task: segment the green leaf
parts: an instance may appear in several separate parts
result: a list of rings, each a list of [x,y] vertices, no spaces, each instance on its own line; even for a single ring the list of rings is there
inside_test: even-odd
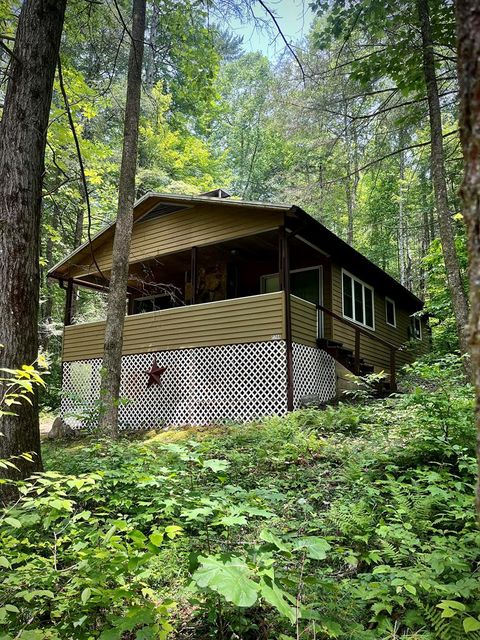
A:
[[[217,556],[209,556],[207,557],[199,557],[200,566],[194,574],[193,577],[194,582],[201,588],[209,588],[223,596],[226,600],[240,607],[249,607],[254,605],[257,599],[259,586],[254,581],[250,579],[250,571],[246,564],[239,558],[233,557],[224,562]]]
[[[0,567],[3,567],[8,569],[11,568],[11,565],[7,558],[4,556],[0,556]]]
[[[287,553],[291,553],[291,548],[285,544],[282,540],[270,531],[265,529],[260,532],[260,538],[266,542],[275,546],[279,550]]]
[[[480,620],[477,619],[470,616],[467,616],[463,621],[463,626],[466,633],[480,630]]]
[[[464,604],[460,602],[456,601],[448,600],[444,600],[437,604],[437,608],[444,609],[454,609],[460,611],[465,611],[466,608]]]
[[[87,587],[87,588],[84,589],[81,594],[81,600],[82,604],[86,604],[86,602],[90,599],[91,595],[91,589]]]
[[[18,519],[11,517],[6,517],[4,520],[6,523],[15,528],[21,528],[21,523]]]
[[[284,592],[273,582],[271,587],[262,579],[260,583],[260,592],[262,597],[270,604],[277,609],[280,614],[288,619],[292,624],[295,623],[296,617],[295,609],[289,605],[284,596]]]
[[[327,556],[327,551],[329,551],[331,547],[329,543],[323,538],[312,536],[299,539],[295,542],[294,548],[297,550],[305,550],[308,558],[319,560],[324,560]]]
[[[20,610],[14,605],[10,604],[6,604],[5,607],[5,609],[9,612],[19,614],[20,612]]]
[[[166,527],[165,528],[165,533],[169,539],[173,539],[183,533],[183,529],[181,526],[175,525],[170,525]]]
[[[215,459],[210,459],[203,461],[203,467],[208,468],[215,472],[225,471],[230,466],[229,462],[225,460]]]
[[[156,547],[160,547],[163,543],[164,538],[164,534],[161,532],[153,532],[149,537],[150,542]]]
[[[213,524],[219,524],[227,527],[234,526],[242,526],[248,524],[247,519],[242,515],[229,515],[224,516]]]

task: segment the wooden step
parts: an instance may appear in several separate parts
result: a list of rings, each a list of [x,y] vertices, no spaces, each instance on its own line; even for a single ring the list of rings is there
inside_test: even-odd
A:
[[[343,343],[341,342],[336,341],[324,338],[317,338],[317,346],[324,349],[327,347],[343,347]]]
[[[354,372],[355,368],[355,357],[352,349],[343,346],[343,343],[337,341],[324,338],[317,338],[317,346],[322,349],[351,371]],[[359,375],[361,376],[368,375],[374,372],[374,367],[371,365],[365,362],[364,358],[359,358]]]

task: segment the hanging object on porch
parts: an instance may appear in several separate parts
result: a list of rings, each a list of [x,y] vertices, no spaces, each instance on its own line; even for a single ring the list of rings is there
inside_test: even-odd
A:
[[[150,370],[146,371],[149,377],[148,379],[147,388],[154,385],[162,386],[161,376],[164,374],[167,368],[163,366],[158,366],[156,356],[154,356],[153,363]]]

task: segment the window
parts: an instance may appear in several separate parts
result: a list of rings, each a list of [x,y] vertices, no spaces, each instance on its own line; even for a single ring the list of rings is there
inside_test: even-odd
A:
[[[391,326],[396,327],[396,315],[395,302],[386,296],[385,301],[385,309],[386,323]]]
[[[410,338],[416,340],[422,340],[422,335],[421,318],[417,316],[410,316],[410,326],[409,330]]]
[[[372,329],[374,329],[374,312],[373,289],[347,272],[342,270],[343,313],[343,316],[357,323]]]

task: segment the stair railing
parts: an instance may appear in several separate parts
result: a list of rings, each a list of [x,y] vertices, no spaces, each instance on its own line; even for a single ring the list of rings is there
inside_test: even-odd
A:
[[[323,312],[342,323],[353,329],[355,333],[354,360],[354,374],[359,376],[360,370],[360,358],[361,336],[363,334],[369,338],[382,344],[388,348],[390,352],[390,384],[392,389],[396,391],[396,352],[401,348],[374,334],[321,305],[317,303],[318,327],[320,327],[320,314]]]

